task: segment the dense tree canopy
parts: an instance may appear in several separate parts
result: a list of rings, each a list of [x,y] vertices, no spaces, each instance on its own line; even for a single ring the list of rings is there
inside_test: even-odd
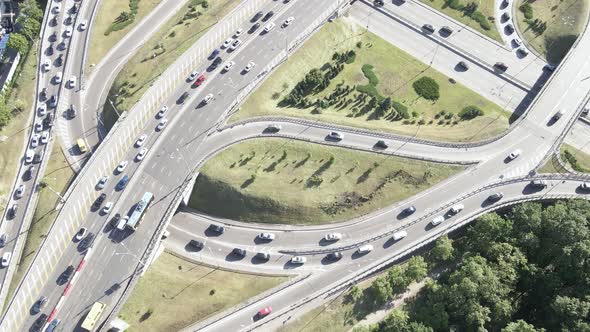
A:
[[[536,203],[527,203],[515,207],[505,215],[491,214],[483,216],[468,229],[460,250],[462,259],[456,270],[445,273],[436,281],[429,282],[411,306],[408,321],[420,323],[437,331],[497,331],[508,332],[575,331],[590,331],[590,203],[582,200],[559,201],[553,205],[546,206]],[[449,256],[448,238],[437,244],[431,258],[437,257],[443,259]]]

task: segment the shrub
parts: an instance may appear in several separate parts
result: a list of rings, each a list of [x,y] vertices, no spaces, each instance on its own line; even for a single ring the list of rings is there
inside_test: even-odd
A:
[[[396,101],[392,101],[392,106],[402,118],[407,119],[411,118],[410,117],[410,116],[407,106],[404,105]]]
[[[486,30],[490,30],[491,29],[491,25],[486,17],[481,12],[477,11],[476,11],[470,15],[471,18],[480,24],[481,27]]]
[[[533,19],[533,10],[532,6],[528,3],[523,3],[519,8],[520,11],[523,12],[525,18],[530,20]]]
[[[362,42],[360,41],[356,43],[356,47],[360,49],[362,46]]]
[[[373,71],[373,66],[369,64],[364,64],[361,69],[365,77],[369,80],[369,84],[374,85],[372,86],[377,86],[379,82],[379,80],[376,75]]]
[[[437,82],[433,79],[429,77],[422,77],[413,83],[413,87],[416,93],[420,96],[428,100],[434,101],[438,100],[440,96],[439,91],[439,86]]]
[[[484,114],[483,110],[482,110],[475,106],[471,105],[462,109],[459,113],[459,117],[463,120],[470,120],[475,118],[479,116],[483,116]]]

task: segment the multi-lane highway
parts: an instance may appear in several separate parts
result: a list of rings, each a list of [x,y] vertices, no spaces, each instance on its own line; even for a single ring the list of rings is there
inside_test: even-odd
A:
[[[227,145],[259,136],[268,125],[282,119],[261,119],[215,129],[229,108],[252,87],[251,83],[264,77],[285,54],[285,46],[308,35],[316,25],[324,22],[342,2],[248,0],[243,3],[190,50],[153,86],[131,114],[116,126],[84,168],[70,190],[63,208],[17,292],[0,324],[0,330],[28,329],[39,316],[28,311],[40,295],[49,299],[45,312],[61,319],[64,331],[76,329],[93,303],[100,300],[111,311],[126,288],[136,267],[148,264],[144,252],[159,226],[173,211],[178,201],[178,192],[199,166]],[[561,66],[542,89],[530,108],[508,133],[495,140],[474,144],[453,145],[356,130],[352,128],[336,128],[346,133],[346,139],[336,145],[372,151],[375,140],[386,137],[392,143],[383,153],[473,164],[464,172],[404,202],[375,212],[358,220],[317,228],[297,229],[288,233],[274,227],[245,225],[226,220],[229,230],[222,236],[211,238],[205,231],[211,221],[206,218],[191,218],[191,222],[177,221],[170,228],[169,247],[209,264],[244,270],[311,272],[311,276],[304,280],[219,319],[198,324],[194,328],[235,331],[260,327],[270,330],[279,320],[272,319],[315,297],[348,282],[357,275],[388,261],[489,209],[515,201],[556,197],[586,197],[578,188],[581,178],[560,178],[548,180],[548,188],[534,189],[529,184],[531,172],[561,140],[587,102],[590,85],[584,78],[590,75],[589,61],[585,53],[590,47],[590,35],[584,34]],[[156,198],[138,229],[121,231],[113,228],[109,222],[114,213],[129,214],[146,190],[154,193]],[[327,144],[323,137],[334,126],[283,119],[280,136]],[[541,73],[543,63],[507,58],[515,54],[499,52],[496,56],[505,56],[505,61],[514,61],[507,73],[522,82],[535,82]],[[222,64],[214,70],[206,55],[239,28],[244,30],[239,38],[242,42],[236,50],[221,49]],[[73,239],[80,226],[97,235],[89,252]],[[275,14],[254,33],[246,32],[252,25],[251,18],[258,10]],[[69,265],[81,266],[74,283],[56,282]],[[276,310],[273,315],[261,321],[251,320],[256,310],[269,304]],[[193,69],[206,76],[203,84],[197,88],[184,80]],[[343,234],[343,239],[330,245],[320,242],[323,235],[336,229]],[[275,232],[278,237],[270,243],[260,244],[253,239],[261,231]],[[193,237],[203,241],[206,247],[195,253],[187,252],[186,242]],[[288,261],[294,253],[304,255],[309,261],[298,268]],[[324,258],[329,251],[343,252],[344,258],[329,265]],[[230,254],[233,247],[244,247],[248,252],[245,259],[237,260]],[[252,257],[257,250],[271,253],[271,260],[265,264]],[[447,214],[450,204],[464,203],[465,209],[454,217]],[[372,244],[374,251],[363,256],[354,253],[361,244]],[[407,230],[408,237],[395,243],[391,240],[392,231]],[[442,225],[430,228],[426,225],[437,215],[448,215]],[[89,207],[101,192],[107,195],[97,212]],[[131,178],[126,188],[117,190],[115,185],[125,174]],[[504,198],[498,202],[487,201],[489,194],[504,191]],[[408,217],[399,214],[408,205],[416,205],[417,211]],[[103,190],[96,187],[98,179],[106,175],[110,176]],[[115,204],[110,212],[101,214],[100,210],[107,201]],[[411,8],[413,1],[406,1],[408,18],[420,10]],[[522,154],[512,161],[505,157],[517,148]],[[137,155],[141,148],[148,149],[145,158],[138,160]],[[564,115],[557,122],[550,119],[560,110]],[[142,135],[147,135],[140,148],[134,142]],[[434,18],[433,23],[451,25],[454,23]],[[123,170],[115,170],[120,161],[128,161]],[[456,38],[464,35],[461,27],[455,27]],[[281,25],[289,16],[294,18],[290,26]],[[169,107],[160,117],[155,114],[164,106]],[[276,26],[261,32],[271,20]],[[453,47],[468,49],[469,45],[456,43]],[[253,61],[256,65],[248,71],[244,67]],[[479,57],[490,66],[486,53]],[[210,93],[212,98],[207,104],[202,100]],[[163,118],[169,120],[157,129]],[[101,104],[99,90],[96,104]]]

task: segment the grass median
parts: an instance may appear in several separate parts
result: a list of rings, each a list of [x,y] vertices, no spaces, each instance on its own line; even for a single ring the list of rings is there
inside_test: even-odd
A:
[[[137,14],[130,16],[122,13],[130,13],[130,0],[101,0],[93,23],[86,64],[87,70],[91,70],[91,65],[96,64],[101,61],[111,48],[116,44],[163,0],[142,0],[138,2]],[[112,28],[118,22],[124,22],[125,26],[121,26],[120,30],[113,31]],[[120,21],[127,16],[127,20]]]
[[[319,224],[347,220],[392,204],[412,196],[461,171],[463,167],[414,160],[346,149],[277,138],[266,138],[247,141],[231,146],[207,162],[201,169],[188,205],[211,215],[238,220],[269,223],[302,224]]]
[[[288,280],[286,277],[269,277],[223,271],[188,262],[171,254],[164,252],[156,260],[141,279],[118,316],[131,325],[129,331],[177,331],[191,324],[202,320],[280,284]]]
[[[58,193],[62,194],[66,191],[74,177],[74,174],[69,165],[60,147],[58,142],[55,142],[46,168],[45,175],[39,185],[40,191],[32,222],[28,229],[23,229],[22,234],[27,233],[27,237],[20,260],[10,285],[7,299],[10,299],[16,287],[27,270],[47,233],[49,228],[59,213],[55,209],[59,201]]]
[[[498,3],[494,0],[486,0],[474,2],[470,0],[421,0],[419,1],[466,25],[488,37],[497,41],[503,44],[503,41],[495,24],[495,19],[494,6]],[[479,15],[475,13],[479,11]]]
[[[590,155],[568,144],[563,144],[560,148],[561,158],[563,162],[567,164],[573,169],[578,172],[585,173],[590,173]]]
[[[586,25],[590,9],[590,0],[548,0],[546,1],[519,1],[517,5],[516,14],[517,22],[519,30],[528,43],[547,59],[551,63],[559,63],[569,50]],[[525,10],[518,10],[523,6],[530,8]],[[525,18],[525,11],[527,12],[530,18]]]
[[[109,98],[113,100],[119,112],[128,111],[135,105],[144,93],[159,76],[187,50],[210,28],[220,19],[233,9],[240,2],[233,0],[214,0],[210,1],[196,0],[190,0],[179,12],[163,25],[157,33],[142,46],[123,68],[115,80],[109,92]],[[106,103],[104,110],[104,120],[106,127],[110,129],[117,120],[117,116],[110,103]]]
[[[446,141],[476,141],[495,136],[507,129],[509,114],[498,106],[464,86],[451,80],[444,75],[347,19],[339,19],[324,26],[266,80],[244,103],[239,111],[233,115],[230,121],[265,115],[299,117],[326,122]],[[306,97],[308,105],[300,106],[284,105],[284,100],[298,84],[302,83],[311,71],[319,67],[319,76],[337,72],[325,88],[317,88]],[[418,96],[414,84],[425,78],[431,78],[438,86],[439,97],[434,101]],[[378,100],[388,97],[393,100],[393,108],[389,106],[388,115],[380,117],[374,115],[380,104],[371,105],[372,95]],[[459,119],[460,112],[469,106],[476,106],[484,114],[469,120]],[[334,53],[354,52],[351,63],[334,64]],[[399,110],[396,116],[388,116],[394,113],[391,109]],[[325,100],[337,102],[326,106]],[[404,117],[397,116],[404,112]]]

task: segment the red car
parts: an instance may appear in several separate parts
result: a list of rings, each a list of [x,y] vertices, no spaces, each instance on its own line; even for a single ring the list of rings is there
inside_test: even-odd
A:
[[[204,75],[200,75],[193,84],[193,88],[199,87],[205,80],[205,76]]]
[[[266,307],[262,309],[258,312],[258,318],[263,318],[272,313],[272,308],[269,306]]]

